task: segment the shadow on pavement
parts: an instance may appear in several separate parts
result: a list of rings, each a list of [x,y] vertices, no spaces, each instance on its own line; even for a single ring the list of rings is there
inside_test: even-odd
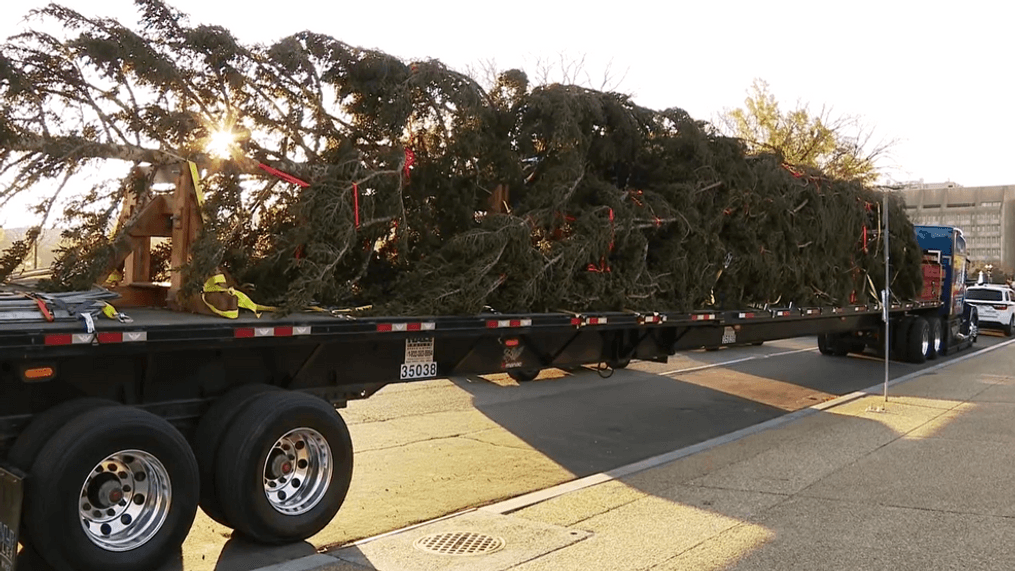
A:
[[[34,546],[24,546],[18,555],[17,571],[54,571],[54,568],[48,564],[39,552]],[[172,556],[168,558],[166,564],[158,568],[158,571],[183,571],[184,567],[183,563],[182,550],[178,550]]]
[[[316,550],[314,546],[305,541],[292,544],[277,546],[267,546],[248,541],[240,537],[233,537],[227,541],[220,553],[214,569],[218,571],[243,571],[271,565],[315,554]]]

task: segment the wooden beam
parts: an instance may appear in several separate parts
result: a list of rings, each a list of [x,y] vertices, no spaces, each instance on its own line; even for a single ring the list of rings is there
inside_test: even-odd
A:
[[[189,167],[182,169],[177,179],[175,192],[172,201],[172,220],[170,269],[181,268],[189,262],[191,248],[196,239],[202,223],[193,181]],[[183,271],[172,271],[170,278],[171,285],[167,293],[167,302],[170,308],[177,310],[192,310],[193,304],[178,298],[186,277]]]

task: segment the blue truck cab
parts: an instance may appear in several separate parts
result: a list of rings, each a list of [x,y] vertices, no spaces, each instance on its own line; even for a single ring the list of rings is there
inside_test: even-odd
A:
[[[940,262],[943,273],[941,289],[941,300],[943,304],[938,311],[940,317],[944,322],[948,345],[954,345],[965,341],[974,342],[977,332],[977,316],[976,307],[965,303],[966,281],[968,270],[968,261],[966,243],[961,229],[949,226],[917,225],[915,230],[918,243],[924,253],[934,255]]]

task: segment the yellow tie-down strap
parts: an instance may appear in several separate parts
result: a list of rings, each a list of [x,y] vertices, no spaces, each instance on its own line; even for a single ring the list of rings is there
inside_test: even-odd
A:
[[[259,318],[262,312],[271,311],[276,311],[275,307],[266,306],[258,304],[253,301],[245,294],[230,287],[224,287],[227,282],[223,274],[217,274],[206,281],[204,285],[204,289],[202,293],[202,299],[207,307],[214,313],[220,316],[232,319],[238,318],[239,310],[220,310],[206,300],[205,293],[226,293],[236,298],[238,307],[249,310]]]

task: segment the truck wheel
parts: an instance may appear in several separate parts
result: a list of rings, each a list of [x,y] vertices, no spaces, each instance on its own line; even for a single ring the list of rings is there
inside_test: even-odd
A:
[[[947,321],[945,318],[938,318],[937,320],[941,325],[941,339],[937,354],[941,356],[945,356],[949,353],[950,333]]]
[[[532,381],[539,375],[540,371],[539,369],[512,369],[506,372],[512,379],[519,383],[523,383]]]
[[[43,558],[57,570],[109,571],[140,571],[158,568],[174,550],[179,550],[194,520],[198,502],[199,475],[195,458],[184,437],[168,422],[148,412],[125,406],[95,408],[79,416],[57,431],[40,452],[31,473],[25,501],[27,524]]]
[[[818,344],[819,352],[824,355],[837,356],[846,356],[849,352],[849,345],[836,334],[818,334]]]
[[[817,341],[819,352],[823,355],[831,355],[833,354],[829,346],[828,339],[829,336],[826,334],[819,334],[817,337]]]
[[[851,347],[851,343],[841,335],[833,334],[829,334],[829,341],[830,349],[834,356],[844,357],[849,354]]]
[[[631,362],[631,358],[624,358],[608,362],[608,366],[613,369],[618,370],[627,368]]]
[[[938,319],[934,318],[929,320],[930,332],[930,346],[927,354],[927,358],[932,360],[937,358],[940,352],[942,344],[942,330],[941,321]]]
[[[15,467],[26,473],[30,473],[33,465],[41,449],[53,436],[63,426],[78,416],[92,409],[107,406],[117,406],[116,402],[111,400],[95,398],[76,398],[58,404],[33,417],[26,429],[18,436],[8,455],[8,461]]]
[[[226,431],[238,413],[255,398],[267,392],[280,391],[278,387],[259,383],[240,386],[227,392],[216,400],[203,415],[196,430],[194,441],[194,451],[199,467],[201,480],[200,505],[205,514],[214,520],[228,527],[234,527],[227,520],[217,498],[216,492],[215,473],[216,461],[220,445]]]
[[[222,440],[216,464],[216,483],[219,501],[227,520],[231,522],[236,530],[257,541],[270,544],[287,543],[302,540],[320,531],[334,518],[345,498],[351,480],[353,464],[352,443],[347,427],[333,406],[316,397],[299,392],[273,392],[259,396],[238,414]]]
[[[913,316],[907,315],[900,318],[891,329],[892,336],[890,340],[891,346],[891,358],[900,361],[908,361],[909,333],[912,326]]]
[[[905,360],[911,363],[920,364],[925,362],[930,345],[930,327],[926,319],[919,317],[913,317],[910,321],[910,326],[906,338]]]

